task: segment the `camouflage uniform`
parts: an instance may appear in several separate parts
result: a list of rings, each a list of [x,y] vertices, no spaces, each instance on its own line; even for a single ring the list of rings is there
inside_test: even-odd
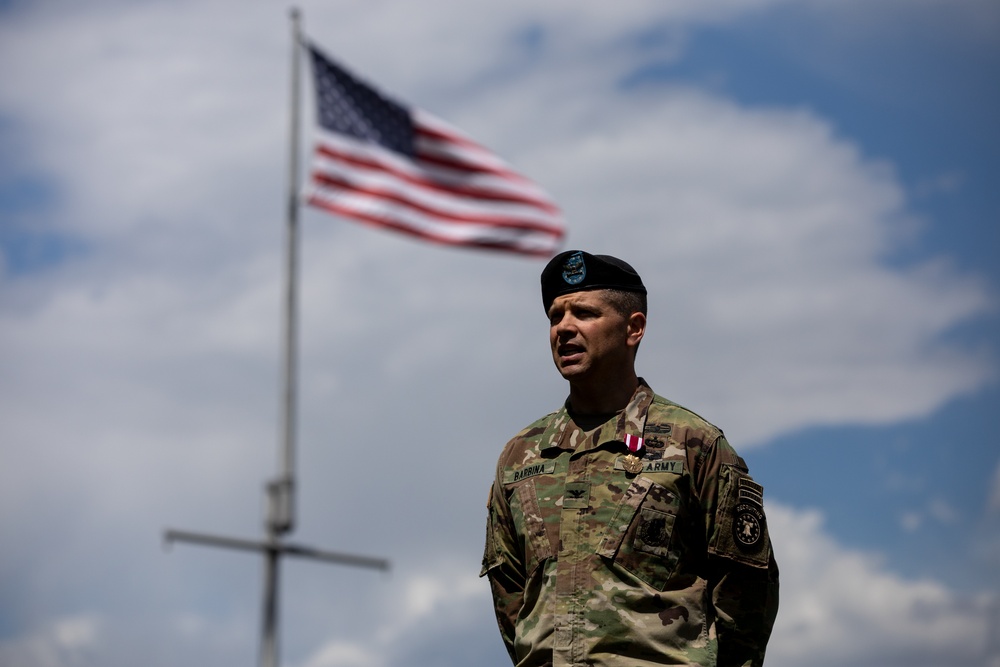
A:
[[[643,380],[624,411],[593,431],[581,431],[564,408],[530,425],[507,444],[499,460],[490,496],[486,546],[481,574],[489,577],[502,637],[514,663],[520,666],[628,665],[760,666],[777,610],[778,575],[763,515],[762,488],[750,479],[745,464],[717,428],[685,409],[656,395]],[[625,470],[625,435],[644,437],[643,471],[632,475]]]

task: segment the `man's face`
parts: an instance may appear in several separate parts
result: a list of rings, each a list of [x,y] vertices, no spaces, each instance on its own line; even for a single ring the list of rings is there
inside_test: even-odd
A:
[[[556,367],[564,378],[572,382],[613,376],[624,367],[631,369],[633,343],[638,343],[630,324],[630,320],[616,312],[600,289],[573,293],[557,297],[553,302],[548,312],[550,325],[550,345]]]

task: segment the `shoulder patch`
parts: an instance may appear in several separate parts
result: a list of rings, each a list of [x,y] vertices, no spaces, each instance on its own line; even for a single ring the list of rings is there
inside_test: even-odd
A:
[[[763,503],[763,488],[735,464],[724,464],[720,472],[719,502],[716,512],[716,529],[709,545],[709,552],[755,567],[767,567],[771,549]]]
[[[766,525],[763,509],[763,487],[748,477],[739,476],[737,490],[737,503],[733,513],[733,521],[732,528],[735,545],[746,552],[753,553],[759,551],[763,545],[764,530]]]
[[[763,545],[764,523],[764,512],[751,504],[739,504],[734,511],[732,527],[734,541],[739,548],[748,553],[754,553],[759,551]]]

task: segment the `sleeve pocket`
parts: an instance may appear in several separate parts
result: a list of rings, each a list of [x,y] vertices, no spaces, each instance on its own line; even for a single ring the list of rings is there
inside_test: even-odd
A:
[[[482,577],[490,570],[501,564],[502,560],[497,545],[495,535],[497,517],[495,508],[493,506],[492,488],[491,486],[487,506],[488,515],[487,515],[486,538],[481,570],[479,576]]]
[[[750,566],[767,569],[770,560],[771,548],[763,506],[763,487],[753,481],[750,475],[731,465],[724,465],[720,472],[719,496],[715,519],[715,528],[708,552]]]

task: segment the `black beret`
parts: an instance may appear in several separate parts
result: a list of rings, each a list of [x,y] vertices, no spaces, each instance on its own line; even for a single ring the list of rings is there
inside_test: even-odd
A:
[[[562,295],[586,290],[611,289],[639,292],[645,294],[646,290],[637,272],[627,262],[608,255],[592,255],[586,252],[577,250],[570,250],[561,253],[552,258],[543,270],[541,276],[541,284],[543,304],[547,313],[555,298]]]

